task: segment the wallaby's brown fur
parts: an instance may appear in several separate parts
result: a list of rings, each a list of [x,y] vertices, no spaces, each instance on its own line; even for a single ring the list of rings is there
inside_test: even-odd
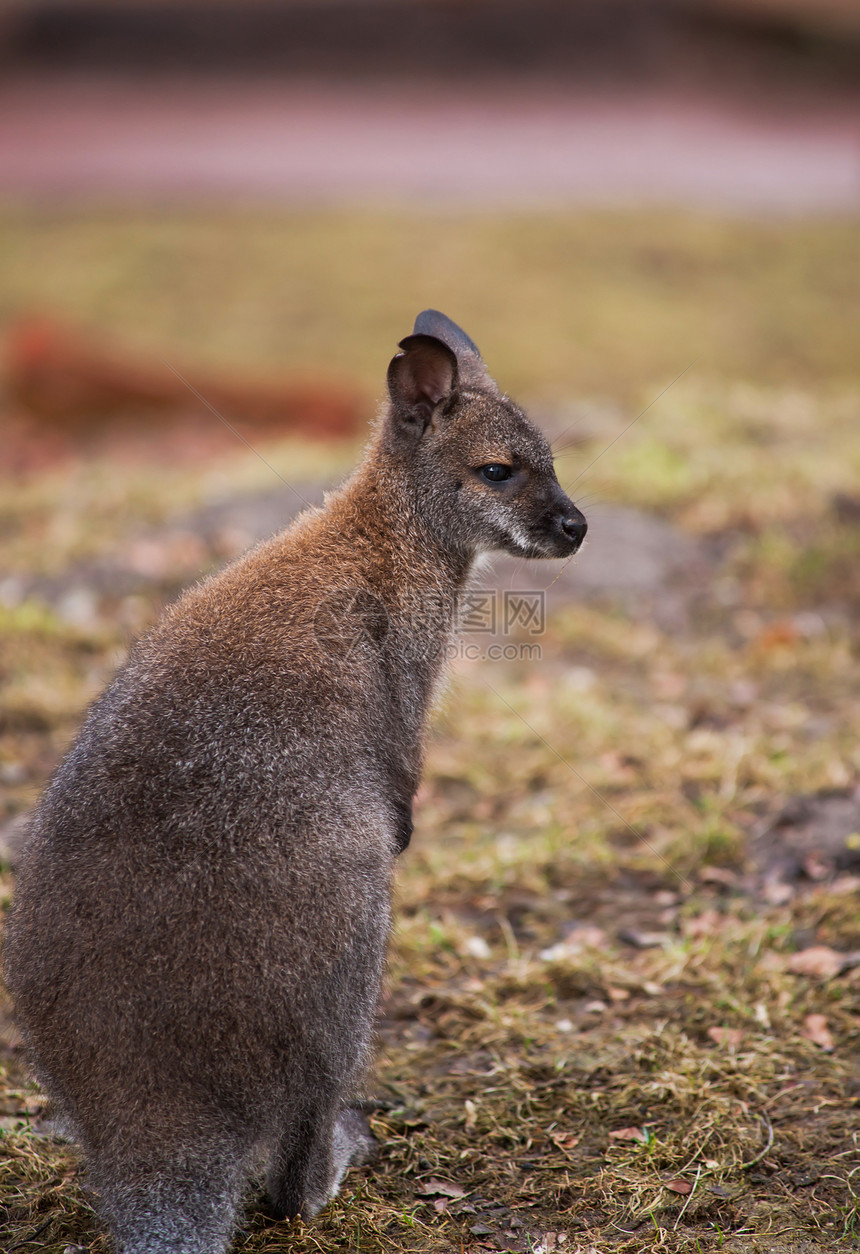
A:
[[[69,1130],[82,1144],[103,1213],[123,1254],[217,1254],[227,1245],[250,1170],[267,1157],[269,1206],[276,1216],[312,1215],[334,1194],[344,1171],[372,1143],[362,1118],[347,1105],[365,1066],[389,928],[389,887],[396,854],[408,843],[427,715],[454,623],[455,605],[479,552],[501,549],[524,556],[562,556],[577,551],[586,523],[558,485],[547,442],[517,407],[495,389],[472,342],[446,317],[426,310],[389,369],[389,402],[360,468],[326,504],[184,596],[141,643],[89,716],[37,809],[6,938],[6,974],[39,1076]]]

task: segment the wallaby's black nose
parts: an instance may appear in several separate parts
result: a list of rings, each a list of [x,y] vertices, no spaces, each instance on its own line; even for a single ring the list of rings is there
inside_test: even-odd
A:
[[[587,532],[587,523],[583,515],[577,511],[577,513],[562,519],[561,527],[566,536],[577,543],[577,546],[581,546]]]

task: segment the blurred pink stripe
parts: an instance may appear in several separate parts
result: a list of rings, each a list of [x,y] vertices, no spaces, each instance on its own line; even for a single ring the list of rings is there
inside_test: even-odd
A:
[[[236,81],[156,84],[71,79],[18,81],[0,87],[0,195],[134,200],[209,197],[306,203],[357,200],[368,203],[403,202],[509,207],[552,204],[677,204],[752,211],[856,210],[860,205],[860,147],[856,107],[850,100],[778,109],[657,90],[582,94],[557,88],[430,85],[253,84]]]

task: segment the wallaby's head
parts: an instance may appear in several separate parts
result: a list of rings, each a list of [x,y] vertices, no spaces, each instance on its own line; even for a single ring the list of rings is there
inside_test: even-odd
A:
[[[413,333],[402,341],[388,371],[390,403],[381,435],[386,451],[407,471],[422,522],[446,546],[472,554],[500,550],[522,557],[563,557],[576,553],[588,530],[585,518],[559,486],[548,441],[517,405],[501,393],[488,374],[476,345],[457,325],[440,313],[428,309],[418,316]]]

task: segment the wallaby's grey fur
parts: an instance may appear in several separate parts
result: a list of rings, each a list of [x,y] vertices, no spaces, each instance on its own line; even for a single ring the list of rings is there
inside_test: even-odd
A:
[[[269,1207],[275,1216],[313,1215],[335,1194],[344,1170],[373,1143],[362,1117],[347,1105],[365,1067],[389,929],[389,888],[396,854],[408,843],[427,715],[454,623],[453,609],[478,554],[498,549],[529,558],[574,554],[585,535],[586,521],[559,487],[546,439],[490,379],[474,343],[444,315],[426,310],[388,369],[389,400],[363,461],[346,485],[279,535],[186,594],[135,649],[117,678],[95,705],[37,809],[7,933],[5,972],[42,1084],[84,1150],[101,1208],[123,1254],[217,1254],[228,1244],[250,1170],[266,1154]]]

